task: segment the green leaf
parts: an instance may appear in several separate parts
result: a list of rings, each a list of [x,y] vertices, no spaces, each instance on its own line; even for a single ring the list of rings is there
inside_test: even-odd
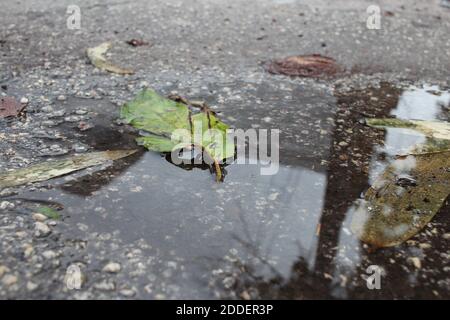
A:
[[[61,216],[55,209],[45,206],[37,208],[37,212],[42,214],[51,219],[58,220],[62,217]]]
[[[365,194],[365,198],[357,207],[352,217],[351,228],[354,233],[358,235],[361,240],[376,247],[387,247],[400,244],[416,234],[429,222],[439,210],[450,193],[450,150],[442,152],[404,156],[395,160],[374,183]],[[409,185],[404,185],[398,180],[405,176],[412,178],[414,182]]]
[[[197,104],[191,103],[181,98],[177,101],[165,98],[159,95],[154,91],[150,89],[144,89],[131,101],[125,104],[121,110],[121,116],[124,121],[137,129],[144,130],[148,133],[137,139],[138,143],[146,147],[147,149],[159,152],[171,152],[179,149],[196,147],[201,149],[213,160],[216,172],[217,179],[221,180],[221,173],[220,164],[223,160],[233,157],[235,152],[235,146],[233,141],[227,141],[227,130],[229,127],[218,119],[213,112],[208,109],[205,105],[198,107]],[[200,108],[198,112],[193,111],[193,107]]]
[[[14,170],[8,172],[0,173],[0,189],[4,188],[17,186],[33,182],[45,181],[57,177],[90,167],[98,165],[114,160],[126,157],[136,152],[136,150],[116,150],[114,151],[108,151],[87,153],[82,155],[78,155],[59,160],[48,161],[25,168]]]

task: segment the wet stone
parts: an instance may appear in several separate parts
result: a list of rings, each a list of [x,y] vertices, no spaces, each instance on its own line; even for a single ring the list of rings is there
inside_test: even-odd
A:
[[[94,284],[94,288],[101,291],[111,291],[115,290],[116,285],[115,284],[113,281],[109,281],[105,280],[104,281],[98,282]]]
[[[102,270],[105,272],[112,273],[118,273],[121,269],[121,265],[119,263],[113,262],[109,262],[111,263],[106,264]]]
[[[14,209],[15,206],[14,203],[7,201],[4,201],[0,202],[0,210],[9,210]]]
[[[404,187],[409,186],[417,186],[417,180],[413,177],[409,175],[405,174],[401,174],[396,177],[396,185]]]
[[[73,115],[70,116],[68,116],[64,118],[64,121],[69,122],[78,122],[83,119],[79,116]]]
[[[10,286],[17,283],[18,281],[18,277],[14,275],[10,275],[8,274],[4,276],[3,275],[2,282],[5,286]]]
[[[31,292],[36,290],[39,286],[39,285],[31,281],[28,281],[26,285],[27,290]]]
[[[75,112],[76,115],[84,115],[88,113],[89,112],[85,109],[77,109]]]
[[[51,232],[51,230],[47,224],[43,223],[38,221],[38,222],[35,223],[34,234],[37,237],[44,237],[48,236]]]
[[[136,292],[134,290],[130,289],[123,289],[119,292],[122,296],[127,297],[131,297],[135,296]]]
[[[48,217],[40,213],[34,213],[32,216],[34,220],[42,222],[43,221],[47,220],[48,218]]]
[[[76,152],[77,153],[84,153],[88,151],[89,150],[89,146],[82,144],[77,143],[72,146],[72,150]]]
[[[7,267],[3,265],[0,265],[0,278],[6,273],[10,271],[11,270]]]
[[[55,111],[48,115],[49,118],[52,118],[63,117],[65,114],[66,113],[65,110],[57,110],[59,111]]]
[[[49,113],[53,112],[53,107],[49,106],[44,106],[41,110],[42,112]]]

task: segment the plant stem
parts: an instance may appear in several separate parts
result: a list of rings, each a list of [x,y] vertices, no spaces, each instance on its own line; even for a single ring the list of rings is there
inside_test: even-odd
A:
[[[217,160],[214,160],[214,164],[216,173],[216,182],[220,182],[222,179],[222,172],[219,164]]]

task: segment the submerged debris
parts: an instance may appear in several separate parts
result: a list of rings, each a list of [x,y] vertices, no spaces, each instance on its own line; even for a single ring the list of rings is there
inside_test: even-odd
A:
[[[86,52],[89,59],[94,66],[100,69],[110,72],[120,74],[132,74],[135,72],[132,70],[119,67],[107,61],[104,55],[111,47],[113,45],[109,42],[105,42],[94,48],[88,48]]]
[[[391,163],[372,185],[366,193],[363,201],[359,203],[354,213],[352,223],[352,230],[363,241],[376,247],[387,247],[397,245],[409,239],[417,233],[434,217],[450,194],[450,145],[448,141],[450,137],[450,123],[437,121],[406,120],[390,119],[366,119],[367,124],[374,127],[387,127],[406,128],[419,131],[425,134],[427,138],[426,142],[415,146],[413,153],[399,156]]]
[[[145,130],[148,134],[137,139],[138,143],[151,150],[164,153],[186,149],[199,149],[205,157],[204,161],[211,160],[215,170],[218,182],[223,178],[220,163],[227,158],[234,157],[235,149],[234,142],[226,140],[227,125],[219,120],[207,106],[189,102],[183,98],[177,97],[173,100],[162,97],[152,90],[146,88],[132,101],[125,104],[121,110],[121,116],[125,122],[140,130]],[[193,108],[199,108],[200,112],[194,112]]]
[[[45,181],[57,177],[76,171],[102,164],[106,162],[126,157],[136,152],[136,150],[116,150],[114,151],[110,151],[96,152],[73,156],[65,159],[49,161],[41,163],[25,168],[2,173],[0,173],[0,189],[17,186],[33,182]]]
[[[450,193],[450,151],[440,153],[413,156],[397,159],[391,164],[366,193],[364,200],[360,203],[353,216],[352,227],[353,232],[359,236],[361,240],[376,247],[387,247],[397,245],[409,239],[421,230],[434,216],[439,210]],[[413,183],[400,184],[398,179],[407,175],[415,177]]]
[[[409,186],[416,186],[417,184],[417,180],[413,177],[407,174],[400,174],[396,177],[395,181],[396,185],[404,187]]]
[[[334,59],[329,57],[324,56],[317,54],[311,55],[304,55],[292,56],[267,63],[265,67],[268,72],[274,74],[281,74],[290,76],[309,77],[332,76],[338,72],[339,68]]]

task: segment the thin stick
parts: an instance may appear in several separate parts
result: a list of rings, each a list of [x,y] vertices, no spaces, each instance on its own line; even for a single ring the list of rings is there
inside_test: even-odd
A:
[[[222,172],[219,164],[217,160],[214,160],[214,164],[216,173],[216,182],[220,182],[222,178]]]

